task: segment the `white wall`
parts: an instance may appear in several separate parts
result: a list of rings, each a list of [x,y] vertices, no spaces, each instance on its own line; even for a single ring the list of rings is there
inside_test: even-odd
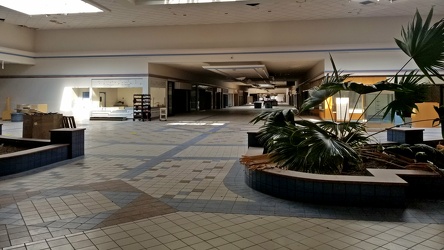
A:
[[[251,88],[249,88],[248,91],[249,94],[264,93],[284,94],[288,93],[286,88],[266,89],[252,88]]]
[[[117,88],[93,88],[92,91],[93,89],[92,99],[93,103],[97,103],[98,104],[100,100],[100,92],[104,92],[106,96],[106,100],[105,107],[112,107],[118,101]],[[96,107],[98,107],[98,105],[93,105]]]
[[[76,115],[84,117],[84,113],[89,115],[88,112],[99,107],[99,92],[106,92],[107,106],[113,106],[119,100],[124,100],[126,105],[132,106],[132,98],[133,94],[142,92],[142,88],[94,88],[90,94],[90,99],[86,100],[82,98],[82,92],[89,92],[91,87],[91,78],[85,77],[79,77],[77,78],[43,78],[37,79],[29,78],[19,79],[1,79],[0,88],[0,100],[3,100],[0,104],[0,110],[4,110],[6,97],[11,97],[11,107],[15,108],[17,104],[48,104],[48,112],[58,112],[67,115]]]
[[[164,63],[222,62],[315,60],[320,61],[325,60],[325,65],[320,64],[315,66],[311,72],[315,75],[320,72],[323,66],[327,72],[332,70],[329,60],[329,52],[334,57],[337,67],[347,73],[364,75],[393,74],[407,59],[396,46],[393,38],[400,36],[402,25],[406,26],[412,17],[399,17],[381,18],[362,18],[321,20],[298,22],[283,22],[263,23],[153,27],[64,30],[22,30],[9,25],[0,25],[0,31],[3,35],[0,39],[0,46],[8,46],[3,50],[12,49],[19,50],[17,57],[27,58],[32,66],[7,64],[4,70],[0,70],[0,111],[4,108],[5,97],[11,97],[12,106],[22,103],[47,103],[50,112],[76,112],[77,108],[87,106],[84,102],[79,103],[74,97],[62,100],[63,96],[76,96],[72,88],[90,88],[92,79],[109,78],[125,78],[140,77],[144,79],[143,93],[148,92],[149,85],[148,76],[160,76],[163,82],[170,78],[175,81],[204,84],[212,83],[210,79],[204,79],[193,74],[162,65]],[[220,87],[225,88],[238,88],[229,84]],[[407,68],[411,69],[415,66],[410,64]]]
[[[76,98],[81,98],[81,90],[77,93],[75,89],[83,88],[89,91],[90,83],[90,78],[68,78],[66,79],[50,78],[30,79],[22,78],[17,79],[1,79],[0,88],[0,99],[2,102],[0,106],[0,110],[4,110],[4,105],[3,100],[6,100],[6,97],[11,97],[11,107],[15,108],[17,104],[22,104],[26,103],[33,104],[48,104],[48,112],[61,112],[67,115],[72,115],[75,109],[89,108],[85,103],[80,103],[80,100]]]
[[[360,18],[281,22],[224,24],[212,25],[169,26],[155,27],[137,27],[90,29],[60,30],[36,30],[36,52],[41,53],[81,51],[85,52],[96,51],[110,51],[192,49],[239,48],[280,47],[307,46],[312,47],[316,46],[354,44],[389,44],[394,45],[393,36],[400,36],[400,27],[407,24],[411,17],[380,17],[376,18]]]
[[[6,64],[13,63],[27,64],[30,65],[35,64],[34,57],[35,34],[35,30],[24,27],[21,27],[2,22],[0,22],[0,31],[2,35],[0,35],[0,61],[6,62]]]
[[[106,57],[102,58],[98,57],[76,57],[74,58],[46,58],[36,59],[36,65],[31,66],[25,65],[6,65],[4,70],[0,70],[0,76],[11,75],[26,75],[43,77],[52,76],[70,77],[77,76],[102,76],[125,75],[148,75],[147,62],[147,58],[135,57]]]
[[[24,27],[17,26],[2,22],[0,22],[0,30],[2,35],[0,37],[0,47],[18,50],[33,52],[35,51],[35,30]]]
[[[142,88],[117,88],[117,100],[119,101],[123,101],[125,105],[132,106],[133,106],[133,95],[136,94],[142,94]],[[113,104],[114,106],[114,103]]]
[[[166,103],[166,89],[164,88],[150,87],[151,99],[151,105],[154,107],[162,107],[166,106],[165,101]]]

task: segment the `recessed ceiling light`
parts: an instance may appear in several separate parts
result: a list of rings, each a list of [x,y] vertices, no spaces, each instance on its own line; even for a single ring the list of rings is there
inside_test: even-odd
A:
[[[10,9],[30,15],[58,14],[64,14],[87,13],[91,13],[102,12],[102,10],[92,5],[81,0],[0,0],[0,5]]]

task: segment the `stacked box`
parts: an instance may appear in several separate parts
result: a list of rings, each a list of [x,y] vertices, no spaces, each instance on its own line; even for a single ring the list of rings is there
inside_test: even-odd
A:
[[[55,113],[46,114],[42,113],[37,113],[33,114],[24,114],[23,119],[23,138],[47,139],[50,139],[50,130],[55,129],[62,128],[62,123],[63,115]]]

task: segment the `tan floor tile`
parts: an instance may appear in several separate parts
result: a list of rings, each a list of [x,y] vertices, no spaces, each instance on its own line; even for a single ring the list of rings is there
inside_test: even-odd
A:
[[[101,244],[96,244],[96,247],[100,250],[107,250],[117,248],[119,248],[119,245],[113,241],[109,241],[111,242],[99,243]]]
[[[34,242],[25,244],[27,250],[36,250],[49,249],[49,246],[47,242],[45,241],[38,241]]]
[[[122,239],[130,237],[131,236],[127,233],[123,231],[121,232],[110,234],[107,235],[111,238],[111,239],[115,241],[121,239]]]
[[[83,248],[90,247],[94,246],[94,243],[92,241],[88,240],[83,240],[81,241],[71,242],[71,244],[75,249],[79,249]]]
[[[377,246],[382,246],[388,243],[389,241],[384,240],[376,237],[372,237],[367,239],[364,241],[372,244],[373,244]]]
[[[192,248],[195,249],[208,249],[215,248],[209,244],[205,242],[199,242],[199,243],[191,245]]]
[[[403,250],[410,249],[412,248],[408,248],[394,243],[389,243],[387,244],[382,246],[382,247],[392,250]]]
[[[305,238],[305,239],[298,241],[300,243],[308,247],[312,248],[316,248],[318,246],[322,245],[323,243],[319,241],[316,240],[316,238]],[[284,243],[280,245],[288,245],[287,242],[282,242]],[[290,243],[289,241],[288,243]]]
[[[366,250],[371,250],[379,248],[377,247],[379,246],[363,241],[361,242],[360,242],[354,245],[353,246]]]
[[[413,242],[403,238],[398,238],[400,239],[397,239],[391,242],[402,246],[403,246],[407,248],[409,248],[414,246],[418,243]]]
[[[85,234],[81,233],[79,234],[73,235],[69,235],[65,237],[67,238],[69,242],[73,243],[75,242],[88,240],[88,238]]]
[[[148,249],[151,249],[162,244],[162,243],[157,240],[153,238],[154,239],[151,239],[139,242],[141,245]]]

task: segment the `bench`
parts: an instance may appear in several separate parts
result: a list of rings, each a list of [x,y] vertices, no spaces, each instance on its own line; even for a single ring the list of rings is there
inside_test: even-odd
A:
[[[411,128],[395,127],[397,128],[392,128],[387,130],[387,140],[389,141],[393,141],[399,143],[404,143],[411,144],[422,143],[423,141],[423,133],[424,129]]]

